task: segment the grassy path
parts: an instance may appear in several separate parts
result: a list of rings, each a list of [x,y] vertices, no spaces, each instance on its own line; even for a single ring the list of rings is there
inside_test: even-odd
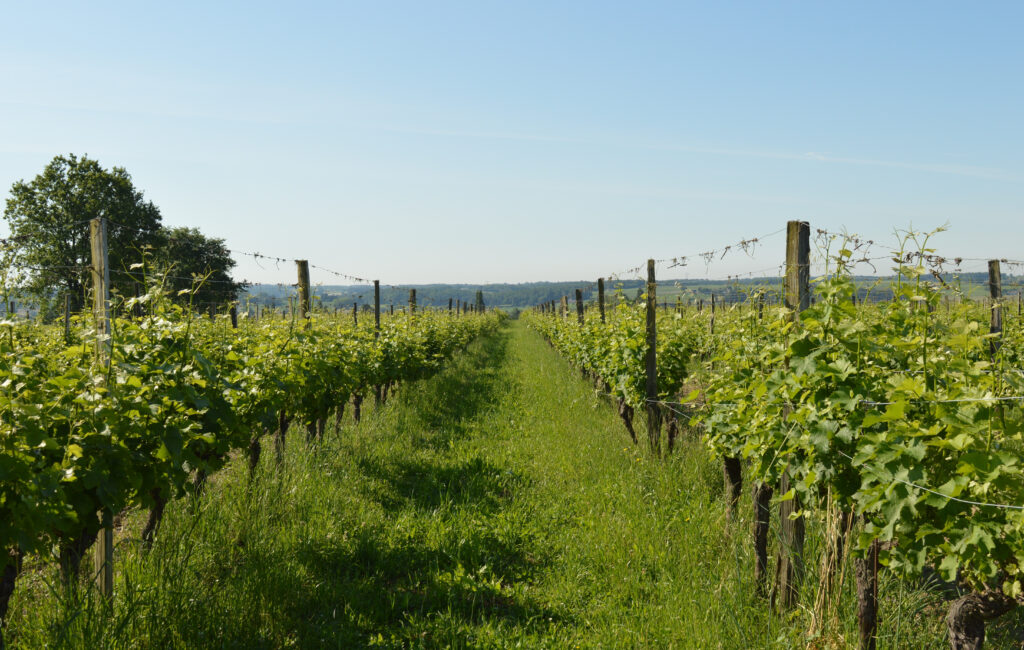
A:
[[[242,461],[218,475],[202,501],[178,500],[170,509],[155,548],[144,554],[129,536],[120,545],[118,597],[113,611],[104,611],[95,600],[51,591],[44,570],[29,575],[12,605],[11,630],[14,647],[417,647],[623,647],[739,648],[798,645],[799,624],[779,627],[751,595],[748,552],[725,532],[719,469],[694,442],[663,462],[649,462],[630,442],[612,409],[533,333],[515,323],[497,335],[475,344],[439,375],[405,388],[381,411],[367,415],[359,426],[347,421],[314,453],[292,432],[283,474],[265,457],[257,485],[248,490]]]

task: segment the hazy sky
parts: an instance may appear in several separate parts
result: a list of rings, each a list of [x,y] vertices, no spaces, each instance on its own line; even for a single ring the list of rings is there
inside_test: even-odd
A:
[[[107,166],[124,166],[170,225],[192,225],[238,249],[291,258],[389,283],[526,281],[595,278],[658,258],[695,254],[776,230],[794,218],[891,242],[893,228],[951,226],[935,243],[948,256],[1024,258],[1024,3],[904,2],[459,2],[269,3],[21,2],[0,2],[0,199],[15,180],[33,178],[58,153],[88,154]],[[669,275],[715,277],[774,266],[784,259],[783,239],[775,235],[751,257],[733,253],[707,267],[701,259]],[[240,257],[237,275],[253,281],[293,282],[293,268]],[[340,280],[313,270],[314,283]]]

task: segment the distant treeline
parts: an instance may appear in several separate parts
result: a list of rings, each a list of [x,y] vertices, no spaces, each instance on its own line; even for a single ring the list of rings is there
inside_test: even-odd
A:
[[[381,302],[383,306],[408,304],[409,289],[416,289],[418,306],[447,307],[449,300],[475,303],[477,291],[482,291],[485,304],[490,307],[525,308],[549,301],[560,301],[564,295],[573,300],[576,288],[582,289],[584,301],[597,300],[597,282],[581,280],[566,282],[539,282],[516,284],[432,284],[397,287],[381,286]],[[763,289],[776,296],[781,292],[781,278],[747,278],[731,280],[671,279],[658,281],[658,301],[675,301],[677,297],[685,301],[710,300],[712,294],[724,303],[743,302],[752,293]],[[373,285],[322,285],[313,288],[315,297],[328,309],[351,308],[353,303],[373,307]],[[283,307],[296,289],[285,285],[257,285],[250,287],[241,300],[254,304]],[[858,300],[881,301],[890,300],[892,277],[858,276]],[[942,280],[972,298],[981,298],[988,295],[986,272],[946,277]],[[626,300],[633,301],[643,292],[645,282],[637,279],[606,282],[607,301],[612,302],[617,292]],[[1009,295],[1021,289],[1023,277],[1003,275],[1003,295]],[[935,283],[936,279],[928,275],[925,280]]]

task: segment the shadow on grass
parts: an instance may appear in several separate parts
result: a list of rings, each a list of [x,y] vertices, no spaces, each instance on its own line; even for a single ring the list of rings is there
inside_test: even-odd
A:
[[[448,536],[435,548],[428,548],[418,539],[391,538],[388,531],[364,531],[351,543],[328,546],[309,545],[300,551],[299,559],[309,572],[322,578],[317,589],[295,605],[291,613],[301,624],[296,627],[303,645],[311,648],[324,641],[344,647],[363,645],[378,635],[400,645],[413,641],[430,645],[465,644],[474,634],[474,625],[505,629],[557,618],[558,614],[519,595],[512,587],[516,579],[534,570],[525,548],[530,542],[514,534],[505,536],[496,531],[476,530]]]
[[[492,634],[518,627],[523,633],[540,632],[553,622],[566,620],[560,613],[539,605],[514,588],[516,583],[536,570],[537,564],[528,551],[533,539],[513,529],[451,529],[433,544],[385,526],[357,529],[350,538],[333,540],[310,540],[287,550],[287,555],[268,553],[262,548],[227,551],[232,568],[209,578],[175,615],[161,625],[151,625],[147,641],[161,647],[300,648],[411,647],[470,647],[486,627]]]
[[[507,329],[503,329],[483,339],[429,381],[419,383],[406,396],[407,405],[397,425],[397,433],[410,435],[416,445],[435,450],[449,448],[453,443],[466,437],[468,430],[467,424],[476,416],[496,402],[502,390],[509,390],[502,375],[501,367],[508,355],[509,333]]]
[[[393,512],[410,507],[429,512],[437,510],[441,506],[469,506],[485,515],[496,512],[525,483],[520,476],[478,457],[454,463],[365,457],[356,462],[363,473],[375,480],[365,491],[366,496],[378,502],[386,511]]]

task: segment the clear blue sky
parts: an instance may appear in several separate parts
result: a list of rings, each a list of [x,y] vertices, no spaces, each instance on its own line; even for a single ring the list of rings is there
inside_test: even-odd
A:
[[[36,175],[55,154],[75,152],[126,168],[171,225],[193,225],[236,248],[292,258],[391,283],[590,279],[658,258],[695,253],[779,229],[790,218],[890,241],[894,227],[951,225],[936,245],[951,256],[1024,258],[1024,10],[1022,2],[731,2],[475,2],[262,3],[4,2],[0,60],[0,192]],[[696,262],[678,276],[718,276],[772,266],[783,259],[783,242],[775,236],[750,259],[733,254],[707,268]],[[238,276],[256,281],[293,282],[293,269],[239,259]],[[314,271],[314,282],[338,282]]]

